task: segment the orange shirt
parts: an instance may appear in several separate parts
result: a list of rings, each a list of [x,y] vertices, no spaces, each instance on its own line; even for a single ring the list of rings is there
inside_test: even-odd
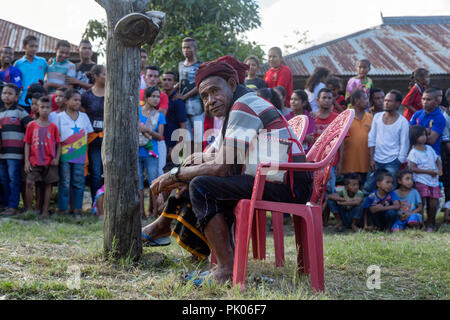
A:
[[[342,164],[342,173],[356,172],[357,173],[367,173],[369,169],[369,162],[368,137],[369,131],[370,131],[373,118],[372,114],[365,112],[364,117],[360,120],[355,116],[348,132],[348,137],[345,138],[344,143],[344,154]]]

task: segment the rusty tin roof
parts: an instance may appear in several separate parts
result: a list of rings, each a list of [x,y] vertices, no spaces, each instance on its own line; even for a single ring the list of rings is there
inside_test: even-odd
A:
[[[24,51],[22,43],[24,38],[29,35],[33,35],[38,38],[39,46],[38,53],[55,53],[56,45],[60,39],[55,38],[39,32],[5,20],[0,19],[0,46],[5,45],[9,46],[13,48],[15,52],[22,52]],[[78,46],[71,44],[70,53],[78,53],[79,49]]]
[[[429,17],[382,17],[383,21],[382,25],[357,32],[347,36],[312,47],[284,57],[285,62],[290,68],[294,76],[309,76],[313,71],[315,67],[322,66],[331,70],[335,75],[346,76],[351,76],[355,74],[357,61],[364,58],[369,59],[372,65],[369,75],[410,75],[415,68],[422,67],[428,69],[431,74],[450,74],[450,16],[431,16]],[[269,68],[268,64],[263,64],[260,72],[265,73]]]

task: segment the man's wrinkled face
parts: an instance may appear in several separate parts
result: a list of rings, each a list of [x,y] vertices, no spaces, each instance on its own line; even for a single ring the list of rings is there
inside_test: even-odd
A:
[[[216,76],[211,76],[202,81],[199,86],[199,92],[200,96],[204,103],[205,109],[209,111],[213,116],[217,117],[221,117],[225,116],[231,107],[233,95],[236,88],[236,83],[233,78],[227,81],[220,77]]]

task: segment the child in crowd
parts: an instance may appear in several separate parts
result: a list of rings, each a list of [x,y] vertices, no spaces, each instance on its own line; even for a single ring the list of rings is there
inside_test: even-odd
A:
[[[371,90],[370,95],[370,105],[369,112],[373,115],[374,115],[380,112],[384,111],[384,102],[385,94],[383,90],[379,88],[375,88]]]
[[[405,108],[403,116],[409,121],[410,121],[414,113],[422,109],[422,95],[429,85],[430,79],[430,75],[429,71],[423,68],[417,68],[412,74],[410,78],[410,84],[408,93],[402,102],[402,106]]]
[[[367,96],[370,96],[370,90],[373,89],[373,81],[368,76],[369,71],[370,73],[371,65],[370,61],[366,59],[363,59],[358,61],[357,67],[357,71],[358,75],[350,79],[347,84],[345,98],[350,107],[351,103],[350,98],[352,94],[356,89],[360,89],[366,92]]]
[[[308,100],[311,106],[312,110],[314,114],[318,111],[318,96],[319,91],[326,87],[326,84],[324,83],[331,72],[327,68],[321,67],[316,67],[311,75],[307,80],[305,87],[305,91],[308,95]]]
[[[47,76],[46,80],[45,87],[51,94],[60,87],[65,86],[72,89],[72,85],[69,85],[66,80],[66,76],[71,77],[76,77],[76,67],[73,63],[68,60],[70,52],[70,43],[65,40],[61,40],[57,42],[56,51],[56,57],[53,61],[48,67]]]
[[[407,226],[416,228],[420,226],[422,222],[422,215],[421,215],[423,207],[421,198],[417,190],[413,188],[414,183],[413,178],[413,173],[409,170],[405,169],[398,172],[397,177],[397,181],[399,188],[395,191],[399,198],[401,206],[397,221],[394,224],[391,229],[392,232],[400,231],[401,230],[405,230]]]
[[[15,67],[11,65],[14,59],[14,51],[11,47],[7,46],[3,46],[0,52],[0,62],[1,66],[0,71],[0,81],[8,83],[12,83],[16,85],[20,89],[22,85],[22,76],[19,70]]]
[[[446,122],[445,118],[442,114],[438,106],[440,102],[439,91],[433,88],[429,88],[424,91],[422,97],[422,101],[423,109],[416,112],[413,116],[410,122],[410,125],[420,125],[424,127],[427,131],[427,135],[426,144],[430,145],[434,150],[439,157],[441,153],[441,142],[440,142],[442,134],[445,128]]]
[[[333,93],[334,100],[333,101],[333,107],[334,105],[333,111],[337,113],[341,113],[343,111],[347,108],[347,106],[344,95],[342,93],[341,95],[342,86],[342,82],[340,78],[333,76],[331,76],[326,79],[325,83],[328,89],[330,89]]]
[[[56,90],[54,97],[54,100],[56,105],[58,109],[56,111],[52,111],[49,116],[49,121],[56,124],[57,122],[57,118],[59,114],[65,111],[65,93],[68,89],[65,87],[61,87]]]
[[[290,121],[289,120],[296,116],[301,115],[307,115],[309,122],[307,132],[305,138],[303,142],[303,147],[306,154],[314,142],[314,138],[315,120],[311,113],[311,107],[309,103],[307,93],[303,90],[295,90],[291,96],[290,104],[291,106],[292,112],[286,116],[286,120]]]
[[[257,77],[257,73],[260,65],[259,60],[256,56],[250,56],[245,59],[244,63],[248,65],[249,67],[245,81],[245,85],[249,88],[255,91],[261,89],[266,88],[266,84],[264,80],[260,78]]]
[[[36,92],[32,94],[31,101],[31,109],[30,116],[35,120],[37,120],[39,117],[39,105],[38,103],[40,98],[44,96],[43,94],[39,92]]]
[[[335,215],[337,222],[338,222],[334,228],[338,231],[343,231],[345,227],[350,227],[355,232],[359,231],[358,225],[361,220],[363,212],[364,196],[361,190],[361,182],[358,173],[348,173],[344,175],[344,189],[336,193],[328,195],[328,199],[327,202],[331,212]]]
[[[73,89],[68,89],[65,93],[65,102],[66,110],[57,116],[57,124],[61,137],[61,141],[62,147],[60,163],[60,176],[58,188],[58,209],[60,213],[67,213],[69,205],[69,200],[71,195],[75,217],[79,217],[81,212],[83,201],[85,181],[84,166],[86,161],[87,149],[87,137],[89,133],[93,132],[93,128],[87,114],[79,111],[81,106],[81,96],[79,92]]]
[[[105,185],[103,185],[97,192],[94,201],[92,209],[94,215],[95,215],[100,219],[104,218],[103,217],[103,205],[105,189]]]
[[[23,107],[25,111],[30,112],[30,103],[26,100],[28,89],[31,85],[36,83],[43,82],[48,68],[47,63],[45,59],[36,55],[39,48],[39,43],[37,38],[33,35],[29,35],[24,38],[23,43],[23,49],[25,53],[24,57],[16,61],[14,65],[21,72],[22,78],[22,87],[23,89],[18,104]]]
[[[391,229],[398,216],[398,211],[401,207],[399,198],[393,189],[394,182],[394,178],[392,174],[386,170],[384,170],[377,175],[376,180],[377,189],[366,198],[364,208],[368,210],[369,215],[372,219],[374,225],[378,230]],[[367,215],[364,218],[364,228],[367,230],[371,230],[367,222]]]
[[[318,111],[315,118],[314,139],[314,143],[322,133],[328,126],[338,115],[338,114],[332,111],[333,107],[333,93],[328,88],[324,88],[319,91],[317,100],[318,104]],[[329,193],[336,193],[335,187],[336,181],[336,165],[340,169],[343,156],[343,149],[341,145],[338,152],[338,155],[335,156],[328,183],[327,189]]]
[[[358,89],[353,92],[350,100],[351,104],[355,111],[355,116],[348,132],[349,137],[344,140],[344,153],[342,163],[342,173],[348,173],[355,172],[359,174],[362,184],[364,184],[369,168],[369,160],[368,137],[372,124],[373,116],[366,111],[368,106],[368,98],[364,90]]]
[[[20,90],[16,85],[9,83],[3,86],[1,96],[4,106],[0,110],[0,119],[2,147],[0,151],[0,183],[2,187],[2,193],[0,199],[0,206],[7,209],[1,212],[0,215],[9,216],[16,214],[19,205],[22,177],[24,150],[24,144],[23,140],[25,134],[26,126],[33,120],[25,110],[16,104],[19,98]]]
[[[427,206],[427,220],[425,223],[427,232],[432,232],[435,227],[435,218],[437,209],[438,201],[440,197],[439,178],[442,174],[442,166],[439,158],[431,146],[426,144],[427,138],[427,133],[425,128],[419,125],[411,126],[410,133],[410,142],[412,147],[407,159],[409,164],[410,169],[413,173],[413,177],[416,189],[417,189],[422,199],[422,203]]]
[[[46,218],[50,216],[48,211],[52,192],[52,184],[58,182],[58,169],[59,159],[61,152],[60,138],[57,126],[49,121],[48,117],[51,111],[51,102],[48,96],[42,96],[38,102],[39,110],[37,120],[30,123],[27,127],[24,140],[25,144],[25,173],[27,174],[26,181],[26,193],[25,206],[26,210],[32,210],[33,194],[33,188],[36,184],[37,188],[36,193],[40,195],[39,200],[37,196],[37,211],[39,211],[41,218]]]
[[[150,87],[144,90],[146,99],[144,106],[139,108],[139,117],[140,119],[139,132],[150,135],[152,143],[152,150],[148,150],[144,145],[140,145],[139,150],[139,165],[140,197],[140,209],[142,218],[146,218],[144,204],[144,167],[146,172],[149,185],[159,176],[158,160],[159,154],[158,150],[159,144],[156,142],[163,140],[164,126],[166,123],[164,115],[156,110],[156,108],[160,101],[160,93],[158,88],[154,87]],[[149,203],[154,204],[156,200],[152,198],[152,193],[150,192],[151,202]],[[150,212],[152,212],[152,208],[149,208]]]

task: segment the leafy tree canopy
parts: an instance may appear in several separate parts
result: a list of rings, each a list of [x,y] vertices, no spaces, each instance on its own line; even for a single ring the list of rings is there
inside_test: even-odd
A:
[[[177,70],[178,62],[184,60],[181,49],[182,38],[189,37],[195,38],[199,44],[197,55],[201,61],[207,61],[215,59],[223,55],[230,54],[243,61],[249,55],[255,55],[262,60],[264,53],[260,46],[254,42],[248,41],[241,35],[245,32],[260,27],[259,5],[255,0],[153,0],[149,9],[166,12],[166,23],[152,48],[146,48],[149,53],[149,63],[157,65],[163,70]],[[83,36],[93,41],[97,41],[104,45],[106,38],[106,25],[105,21],[90,20]]]

